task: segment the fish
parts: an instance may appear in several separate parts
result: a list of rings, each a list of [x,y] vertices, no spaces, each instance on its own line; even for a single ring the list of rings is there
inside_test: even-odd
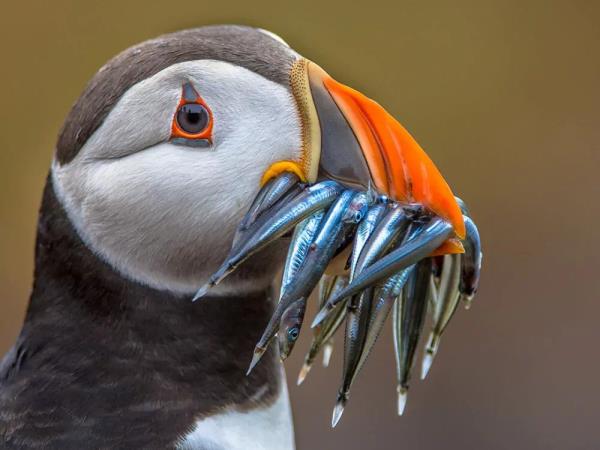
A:
[[[263,207],[264,203],[264,199],[267,194],[271,189],[277,178],[270,178],[259,190],[250,206],[248,210],[238,225],[237,232],[241,232],[247,229],[249,225],[253,224],[258,214],[258,210]]]
[[[266,220],[252,235],[241,248],[228,258],[210,278],[208,283],[197,291],[194,301],[206,294],[210,288],[216,285],[232,272],[249,257],[286,233],[296,226],[300,221],[318,211],[326,208],[337,200],[343,193],[344,189],[341,184],[334,181],[324,181],[318,184],[310,186]]]
[[[359,359],[360,351],[363,345],[369,316],[368,314],[373,295],[373,288],[368,288],[363,291],[355,298],[350,298],[347,310],[345,335],[344,358],[342,384],[338,392],[335,406],[333,412],[331,426],[335,427],[341,418],[346,404],[349,398],[349,393],[351,385],[354,380]]]
[[[365,217],[360,223],[357,228],[354,238],[350,260],[350,281],[354,278],[359,257],[366,243],[385,213],[387,208],[385,204],[379,203],[370,208]]]
[[[465,308],[469,309],[475,294],[478,290],[482,260],[482,254],[480,238],[478,230],[472,219],[468,216],[464,216],[466,231],[466,237],[463,243],[465,251],[461,261],[461,274],[459,287],[459,291],[462,299],[465,303]]]
[[[324,211],[319,211],[301,222],[295,229],[289,247],[283,272],[280,293],[280,301],[284,296],[287,289],[301,268],[320,224],[324,215]],[[283,362],[290,354],[300,333],[306,307],[306,299],[299,299],[288,307],[282,315],[277,335],[279,344],[280,357]]]
[[[428,256],[445,241],[454,234],[453,226],[441,218],[434,218],[416,234],[404,243],[366,268],[360,273],[355,278],[347,287],[329,300],[325,306],[319,312],[312,323],[313,327],[319,324],[335,306],[345,298],[355,295],[415,263]]]
[[[376,298],[371,313],[364,345],[361,354],[357,372],[362,368],[383,327],[396,299],[401,295],[403,288],[414,270],[415,266],[413,265],[388,278],[385,282],[377,291]],[[404,237],[404,242],[418,233],[419,229],[419,224],[410,224],[407,232]],[[431,298],[432,294],[430,285],[429,297]],[[430,284],[433,279],[430,275]]]
[[[383,286],[377,290],[367,328],[367,332],[363,349],[361,353],[358,365],[357,373],[361,370],[368,356],[379,336],[382,330],[386,320],[396,300],[401,294],[403,288],[415,267],[414,265],[387,279]]]
[[[343,376],[341,387],[338,394],[332,420],[332,425],[334,428],[340,419],[349,396],[349,392],[358,372],[361,360],[364,354],[369,319],[371,312],[374,293],[374,288],[368,288],[351,299],[348,308],[346,324]],[[356,265],[354,274],[359,274],[389,248],[399,235],[408,228],[409,220],[402,207],[398,205],[392,205],[385,214],[371,234],[361,252]]]
[[[450,321],[456,310],[460,299],[459,289],[459,284],[461,272],[461,263],[462,255],[458,254],[445,255],[438,296],[438,301],[437,308],[433,315],[433,326],[428,338],[423,357],[421,372],[421,379],[425,379],[430,369],[438,350],[441,336]]]
[[[249,371],[256,365],[266,350],[269,342],[277,331],[281,316],[291,303],[303,298],[307,298],[315,287],[340,244],[348,227],[353,223],[351,218],[347,218],[345,214],[352,203],[357,198],[368,201],[366,196],[349,189],[342,192],[326,214],[308,251],[305,262],[293,281],[285,291],[262,336],[255,348]]]
[[[283,314],[280,321],[279,330],[277,334],[279,346],[280,358],[282,362],[287,358],[293,349],[300,333],[304,317],[306,306],[306,298],[300,298],[288,307]]]
[[[242,248],[260,227],[278,212],[306,189],[306,184],[298,183],[293,186],[272,205],[253,221],[243,226],[238,227],[232,241],[231,249],[228,258],[235,254],[238,250]]]
[[[240,230],[245,230],[256,221],[257,217],[265,211],[269,209],[289,191],[294,186],[300,182],[299,178],[296,174],[289,172],[284,172],[278,177],[270,179],[261,190],[255,199],[239,226]]]
[[[432,274],[430,278],[430,289],[428,299],[428,311],[431,311],[432,320],[435,321],[439,314],[439,297],[438,293],[439,287],[439,278],[434,275],[436,268],[433,262],[433,258],[431,258],[432,262]]]
[[[327,368],[333,349],[333,345],[332,340],[335,333],[344,320],[346,313],[346,308],[338,308],[318,327],[313,330],[313,338],[302,367],[298,376],[297,384],[299,385],[303,382],[311,368],[318,353],[323,349],[323,365]],[[348,281],[348,276],[329,276],[325,275],[322,279],[320,293],[319,292],[320,305],[324,304],[330,296],[347,285]]]
[[[398,415],[402,415],[405,409],[411,370],[417,346],[422,330],[427,309],[427,303],[428,291],[430,287],[431,267],[430,261],[424,260],[417,263],[402,291],[402,295],[396,300],[393,312],[393,325],[394,347],[396,359],[397,382],[397,393],[398,397],[397,406]]]
[[[391,205],[370,235],[363,247],[358,258],[353,275],[360,274],[366,267],[370,265],[389,248],[398,236],[402,234],[407,228],[409,224],[409,219],[402,207],[395,205]]]
[[[332,337],[343,321],[346,316],[346,308],[340,307],[332,312],[314,332],[315,338],[314,338],[298,378],[298,384],[301,384],[311,367],[314,359],[322,347],[324,347],[323,365],[327,368],[333,347]],[[349,263],[350,274],[349,279],[351,279],[354,275],[360,254],[364,246],[386,211],[387,198],[383,197],[379,197],[376,204],[369,208],[363,219],[360,221],[354,236]],[[319,307],[323,307],[328,298],[333,295],[348,284],[348,278],[338,278],[332,289],[322,291],[321,300]]]
[[[318,211],[312,215],[308,217],[298,224],[295,229],[291,239],[283,271],[280,292],[280,299],[282,298],[286,290],[294,279],[301,268],[303,264],[309,249],[312,243],[324,216],[324,211]]]

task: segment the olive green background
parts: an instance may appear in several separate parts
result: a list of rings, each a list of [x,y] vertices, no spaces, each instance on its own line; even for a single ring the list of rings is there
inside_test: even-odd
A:
[[[0,354],[9,348],[20,328],[30,288],[37,208],[58,129],[69,108],[93,73],[111,56],[130,45],[165,32],[211,23],[243,23],[267,28],[283,36],[299,52],[323,66],[330,74],[384,104],[414,135],[442,170],[453,189],[468,202],[483,235],[484,261],[481,288],[471,311],[460,310],[448,329],[429,377],[423,384],[414,376],[405,417],[395,415],[395,374],[390,331],[386,331],[355,386],[343,419],[334,431],[328,427],[341,370],[339,345],[331,368],[316,367],[300,389],[294,383],[309,333],[305,328],[301,345],[287,365],[299,449],[592,449],[600,445],[600,376],[598,319],[600,315],[599,246],[600,92],[600,1],[461,1],[329,2],[239,1],[235,2],[79,1],[55,0],[49,2],[2,2],[0,29]]]

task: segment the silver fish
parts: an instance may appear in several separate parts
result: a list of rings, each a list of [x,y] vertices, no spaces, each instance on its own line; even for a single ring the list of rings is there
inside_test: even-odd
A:
[[[281,318],[278,332],[277,333],[281,361],[284,361],[292,351],[300,333],[304,317],[306,306],[306,298],[301,298],[294,302],[286,309]]]
[[[405,232],[409,224],[409,220],[403,209],[397,205],[393,205],[388,209],[371,234],[360,253],[355,269],[355,276],[360,273],[371,264],[389,248],[398,236]]]
[[[269,181],[263,190],[265,191],[259,202],[254,203],[240,224],[240,228],[245,229],[253,223],[259,215],[269,209],[279,200],[295,185],[300,182],[300,181],[297,175],[289,172],[284,172],[283,174]]]
[[[468,216],[464,216],[466,231],[466,237],[463,243],[465,248],[465,252],[462,258],[461,269],[461,276],[459,290],[462,298],[465,302],[465,307],[469,310],[473,298],[478,288],[482,261],[482,255],[480,238],[478,230],[474,222]]]
[[[354,239],[350,261],[350,281],[354,278],[359,257],[367,241],[386,211],[386,206],[383,204],[376,204],[368,211],[364,219],[362,220],[357,228]]]
[[[408,388],[408,383],[417,345],[422,329],[427,308],[427,298],[430,285],[431,265],[428,260],[418,262],[402,291],[402,295],[396,300],[393,315],[394,344],[398,382],[397,388],[398,400],[398,414],[402,416],[406,403]]]
[[[461,269],[461,260],[462,255],[458,254],[445,255],[439,290],[437,307],[433,314],[432,327],[426,346],[423,358],[421,372],[421,379],[425,379],[431,367],[434,358],[438,350],[441,336],[455,312],[459,302],[459,291],[458,291]]]
[[[324,308],[318,313],[313,322],[312,326],[318,325],[337,304],[345,298],[352,296],[399,272],[429,255],[454,233],[452,225],[442,219],[435,218],[413,237],[362,271],[345,289],[329,300]]]
[[[369,316],[368,314],[373,296],[373,288],[367,288],[358,295],[357,298],[351,298],[347,310],[347,316],[345,334],[344,357],[342,385],[339,389],[332,417],[332,427],[336,426],[341,417],[348,399],[350,388],[354,380],[360,356],[360,351],[364,343]]]
[[[307,254],[324,215],[324,211],[319,211],[301,222],[296,228],[293,235],[287,255],[282,278],[280,294],[280,302],[283,297],[286,290],[292,282],[304,263]],[[283,313],[280,322],[278,336],[280,355],[282,361],[286,359],[289,354],[292,350],[299,335],[306,307],[306,299],[301,299],[291,304]]]
[[[377,291],[369,320],[365,342],[359,361],[357,372],[361,370],[369,354],[380,334],[395,301],[401,294],[402,290],[415,266],[410,267],[389,278],[381,288]]]
[[[242,226],[239,226],[235,233],[230,252],[228,258],[235,254],[238,250],[242,248],[260,227],[272,217],[280,210],[291,202],[296,197],[302,193],[307,188],[303,183],[298,183],[294,185],[275,202],[269,209],[264,211],[253,221]]]
[[[438,278],[433,274],[436,269],[432,263],[432,274],[430,278],[430,288],[428,302],[428,309],[432,316],[432,320],[436,320],[439,315],[439,294],[438,296],[439,283]]]
[[[401,294],[402,290],[415,268],[414,264],[387,279],[385,283],[377,290],[376,299],[373,305],[367,330],[364,347],[363,347],[357,372],[361,369],[365,362],[380,333],[392,307],[395,301]],[[413,237],[419,232],[420,226],[412,223],[404,237],[404,242]],[[429,297],[432,295],[430,285]],[[430,277],[430,283],[433,278],[434,277]]]
[[[349,396],[349,392],[358,372],[363,355],[371,312],[374,293],[373,288],[369,288],[351,299],[347,314],[344,357],[343,379],[334,410],[331,426],[335,426],[340,419]],[[398,236],[407,229],[409,222],[408,218],[403,209],[397,205],[393,205],[385,214],[368,239],[361,252],[355,267],[355,274],[359,274],[388,249]]]
[[[338,308],[318,327],[313,330],[313,337],[310,348],[305,358],[304,363],[300,371],[297,382],[298,385],[302,383],[310,370],[317,355],[323,348],[323,365],[327,368],[333,347],[333,336],[345,318],[346,312],[346,308]],[[348,282],[348,277],[344,276],[332,276],[324,275],[322,279],[320,293],[320,305],[324,304],[330,296],[346,286]]]
[[[257,211],[262,207],[264,199],[267,194],[271,189],[277,178],[271,178],[260,189],[246,213],[239,224],[237,231],[240,232],[246,229],[252,223],[253,223],[257,215]]]
[[[300,299],[308,297],[320,279],[344,236],[345,228],[350,225],[344,221],[344,214],[357,194],[353,191],[345,190],[327,212],[309,249],[304,263],[295,278],[285,291],[262,336],[256,346],[248,374],[258,362],[264,353],[270,341],[276,332],[283,312],[294,302]]]
[[[282,277],[280,293],[280,300],[283,296],[285,291],[293,280],[301,268],[303,264],[311,244],[312,244],[317,231],[324,216],[324,211],[319,211],[305,219],[297,225],[294,231],[287,254]]]
[[[198,291],[193,300],[195,300],[203,296],[211,287],[216,285],[235,269],[250,256],[263,248],[268,244],[280,237],[297,225],[300,221],[318,211],[325,208],[335,201],[343,191],[343,187],[339,183],[332,181],[325,181],[307,188],[290,202],[279,210],[257,229],[247,241],[243,247],[225,261],[221,266],[211,277],[208,283]]]

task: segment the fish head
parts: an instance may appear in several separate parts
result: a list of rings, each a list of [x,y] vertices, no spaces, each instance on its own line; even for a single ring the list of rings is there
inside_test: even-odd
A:
[[[299,336],[304,317],[305,307],[305,299],[298,299],[288,307],[283,314],[280,321],[280,327],[277,334],[281,359],[284,360],[289,356]]]

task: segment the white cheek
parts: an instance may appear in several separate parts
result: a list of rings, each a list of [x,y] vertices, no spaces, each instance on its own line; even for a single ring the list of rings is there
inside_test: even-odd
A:
[[[163,144],[123,159],[103,161],[77,171],[76,186],[71,175],[58,172],[57,180],[67,178],[69,183],[61,182],[70,192],[62,196],[71,199],[64,202],[68,207],[78,230],[88,245],[121,272],[132,278],[159,288],[188,293],[200,286],[226,255],[233,232],[242,214],[258,189],[255,176],[241,176],[235,165],[228,164],[213,153],[208,154],[167,144]],[[246,169],[246,175],[254,173],[256,169],[249,165]]]
[[[236,227],[258,190],[261,177],[269,165],[281,160],[298,159],[301,147],[299,122],[293,101],[286,89],[244,69],[228,67],[228,73],[236,76],[224,77],[220,64],[208,64],[203,67],[202,80],[193,81],[203,88],[203,97],[214,112],[214,145],[210,148],[193,148],[165,142],[124,157],[96,157],[106,153],[106,141],[120,142],[113,128],[100,129],[72,162],[64,166],[54,164],[53,173],[56,190],[77,230],[89,247],[126,276],[154,287],[187,294],[193,292],[204,283],[226,256]],[[209,89],[206,79],[220,74],[219,89]],[[201,76],[189,67],[185,76],[193,79]],[[262,288],[257,280],[247,280],[253,288]],[[238,285],[230,289],[243,289],[247,287]]]

